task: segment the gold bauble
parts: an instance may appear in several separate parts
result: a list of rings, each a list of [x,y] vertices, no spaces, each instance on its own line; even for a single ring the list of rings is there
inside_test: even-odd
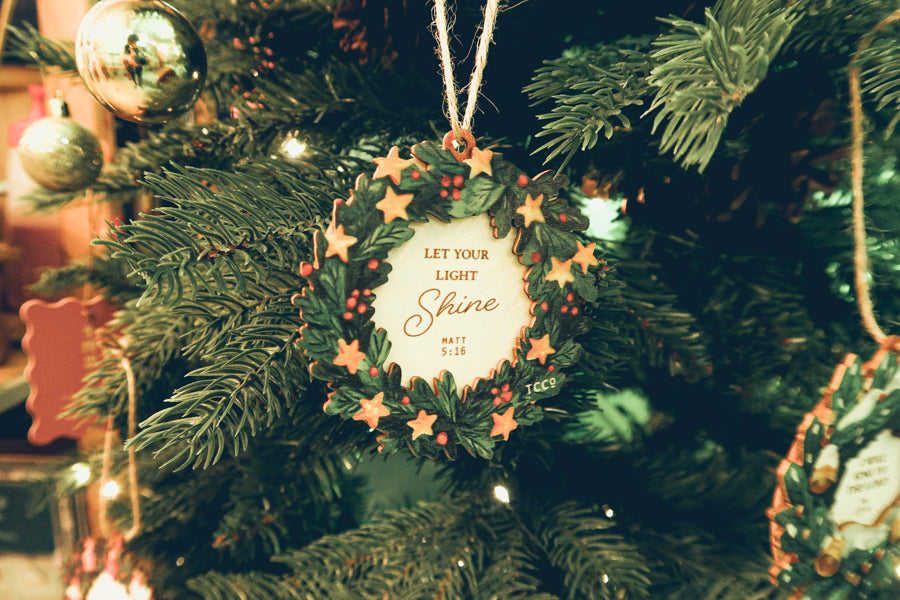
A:
[[[103,160],[100,144],[93,133],[73,120],[68,115],[68,106],[60,99],[50,100],[50,116],[39,119],[28,126],[21,137],[18,147],[18,153],[24,170],[39,185],[54,191],[75,191],[86,187],[95,181],[101,172]]]
[[[166,3],[158,0],[103,0],[94,6],[84,18],[77,33],[75,53],[78,72],[90,92],[98,102],[117,116],[129,121],[145,123],[161,123],[169,121],[190,109],[200,95],[207,72],[206,53],[201,39],[186,18]]]

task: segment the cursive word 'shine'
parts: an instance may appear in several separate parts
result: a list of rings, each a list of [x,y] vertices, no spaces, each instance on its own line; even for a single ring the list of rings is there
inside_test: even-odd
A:
[[[404,323],[403,332],[410,337],[417,337],[427,332],[432,326],[435,319],[444,315],[457,315],[464,314],[470,311],[477,312],[490,312],[500,307],[495,298],[468,300],[466,295],[459,300],[455,291],[444,292],[434,287],[421,293],[418,299],[418,305],[423,311],[411,315]]]

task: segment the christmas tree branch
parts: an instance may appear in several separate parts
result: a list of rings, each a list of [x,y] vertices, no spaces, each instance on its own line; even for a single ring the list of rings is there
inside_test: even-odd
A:
[[[644,559],[635,546],[619,535],[610,531],[616,523],[570,501],[559,504],[539,513],[536,525],[536,534],[549,561],[553,566],[563,571],[563,583],[566,594],[561,596],[568,599],[607,600],[623,597],[638,598],[647,597],[651,583],[649,570]]]
[[[659,37],[654,43],[655,49],[651,55],[655,65],[648,82],[658,90],[648,112],[658,110],[654,120],[654,132],[665,124],[660,136],[660,152],[671,152],[683,166],[697,165],[699,172],[703,171],[713,156],[731,113],[756,87],[766,75],[770,64],[802,14],[798,9],[802,2],[784,7],[782,0],[720,0],[713,8],[706,10],[706,22],[702,25],[678,18],[662,19],[672,27],[672,31]]]
[[[625,111],[631,106],[642,106],[650,91],[647,79],[651,70],[649,56],[642,52],[620,49],[613,46],[603,46],[596,49],[585,51],[574,57],[568,56],[546,62],[536,73],[532,83],[524,88],[534,105],[552,100],[556,106],[550,112],[538,116],[546,122],[536,137],[553,137],[534,152],[550,151],[545,160],[547,162],[560,155],[564,155],[561,170],[577,152],[591,149],[598,143],[601,132],[609,140],[617,130],[631,128],[631,122]]]

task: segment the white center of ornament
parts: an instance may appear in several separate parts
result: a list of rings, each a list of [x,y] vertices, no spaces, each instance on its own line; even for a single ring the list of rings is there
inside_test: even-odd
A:
[[[413,376],[421,377],[430,383],[444,371],[452,372],[458,387],[470,385],[478,378],[488,378],[503,359],[513,361],[517,341],[532,319],[530,312],[531,300],[524,290],[525,267],[519,263],[512,249],[512,239],[494,239],[487,214],[446,222],[435,221],[425,224],[411,224],[415,234],[409,241],[389,252],[387,259],[392,268],[387,282],[375,290],[373,323],[387,332],[391,347],[386,364],[395,363],[402,369],[402,384],[408,387]]]
[[[854,547],[869,548],[886,538],[890,525],[900,514],[900,448],[900,439],[888,431],[883,431],[854,458],[849,461],[836,491],[830,517],[843,531],[845,536]]]

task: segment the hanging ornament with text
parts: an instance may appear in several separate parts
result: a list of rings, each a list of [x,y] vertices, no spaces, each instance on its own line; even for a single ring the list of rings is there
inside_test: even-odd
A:
[[[900,596],[900,371],[897,354],[882,350],[867,364],[851,353],[838,367],[822,400],[800,425],[796,439],[778,469],[778,482],[772,506],[768,512],[771,523],[771,539],[775,563],[771,570],[772,578],[778,585],[797,592],[796,598],[820,598],[865,599]]]
[[[99,103],[120,118],[138,123],[165,123],[191,108],[201,93],[207,70],[206,53],[201,39],[186,18],[171,6],[159,0],[102,0],[86,14],[77,32],[75,52],[78,71],[87,88]]]
[[[576,363],[581,348],[572,338],[588,329],[581,303],[597,299],[597,278],[605,276],[606,268],[595,255],[595,243],[586,244],[573,233],[587,229],[588,219],[557,195],[568,179],[544,174],[531,178],[490,149],[480,149],[469,131],[497,13],[499,0],[488,0],[464,117],[460,124],[444,0],[436,0],[435,17],[451,127],[441,145],[426,141],[414,146],[408,159],[395,146],[376,162],[374,176],[359,176],[348,200],[336,199],[328,231],[315,237],[314,260],[301,268],[310,285],[294,298],[304,322],[299,343],[310,360],[311,375],[330,382],[324,412],[361,422],[379,432],[379,452],[393,452],[406,445],[415,455],[456,457],[458,445],[473,455],[490,458],[498,439],[508,440],[512,431],[542,419],[541,400],[558,394],[565,378],[562,369]]]
[[[311,361],[311,375],[328,381],[332,389],[324,411],[362,422],[381,432],[379,451],[391,452],[406,444],[417,455],[455,454],[457,444],[476,456],[490,457],[497,438],[507,439],[514,429],[539,421],[543,412],[537,401],[559,394],[564,378],[562,369],[576,362],[581,348],[572,338],[587,329],[581,303],[597,299],[596,277],[605,275],[602,262],[595,255],[595,243],[585,244],[572,233],[586,229],[588,220],[556,194],[567,182],[563,176],[530,178],[493,151],[477,149],[471,136],[464,154],[453,149],[449,138],[444,147],[427,141],[412,147],[412,158],[402,158],[395,146],[385,158],[377,158],[374,177],[360,176],[349,200],[335,200],[331,226],[316,238],[314,262],[301,269],[310,286],[294,299],[305,322],[300,343]]]

